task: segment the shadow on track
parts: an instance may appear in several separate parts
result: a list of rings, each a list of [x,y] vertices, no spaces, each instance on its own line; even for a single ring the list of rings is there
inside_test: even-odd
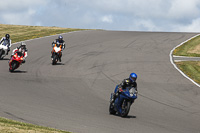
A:
[[[125,117],[122,117],[119,114],[116,114],[111,116],[121,117],[121,118],[128,118],[128,119],[131,119],[131,118],[138,118],[136,116],[129,115]],[[111,115],[111,114],[110,114]]]
[[[9,73],[27,73],[27,71],[16,70],[12,72]]]
[[[10,58],[2,58],[4,59],[0,59],[0,61],[3,60],[1,61],[6,60],[10,60]]]
[[[131,118],[136,118],[136,116],[128,116],[124,117],[121,118],[128,118],[130,119]]]
[[[62,65],[66,65],[63,63],[57,63],[54,65],[52,66],[56,66],[59,65],[57,66]]]

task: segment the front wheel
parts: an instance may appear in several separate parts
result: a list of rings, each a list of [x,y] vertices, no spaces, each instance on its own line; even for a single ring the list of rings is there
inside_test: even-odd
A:
[[[12,61],[10,68],[9,66],[9,71],[12,72],[16,69],[17,65],[17,63],[13,62]]]
[[[11,64],[10,66],[9,64],[10,68],[9,66],[9,71],[12,72],[20,66],[20,63],[16,61],[12,61]]]
[[[4,50],[0,49],[0,59],[4,59],[2,58],[3,52],[3,51]]]
[[[53,55],[52,64],[52,65],[56,65],[58,58],[58,56],[57,55]]]
[[[130,108],[131,105],[130,101],[124,100],[122,106],[122,110],[121,115],[122,117],[126,117],[128,115]]]
[[[13,72],[15,70],[10,67],[9,70],[11,72]]]
[[[115,109],[114,108],[114,102],[110,102],[109,111],[110,114],[115,115],[116,113]]]

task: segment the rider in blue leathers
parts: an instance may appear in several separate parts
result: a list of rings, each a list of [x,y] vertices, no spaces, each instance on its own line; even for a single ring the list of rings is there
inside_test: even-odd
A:
[[[6,55],[8,55],[9,50],[10,52],[11,42],[10,35],[8,34],[6,34],[4,38],[3,36],[1,40],[0,39],[0,44],[1,44],[8,47]]]
[[[123,80],[122,83],[121,83],[115,88],[114,93],[112,99],[113,102],[119,94],[121,89],[123,90],[127,88],[125,87],[134,87],[137,92],[137,82],[136,84],[137,74],[135,73],[131,73],[129,77],[129,78]]]

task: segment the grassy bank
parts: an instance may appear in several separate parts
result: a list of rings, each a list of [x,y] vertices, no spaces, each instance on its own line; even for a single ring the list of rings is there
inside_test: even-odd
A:
[[[196,57],[200,57],[200,36],[198,36],[185,43],[179,47],[174,50],[173,55],[180,56],[187,56]]]
[[[11,120],[6,119],[4,118],[0,118],[0,132],[3,133],[69,133],[69,132],[57,130],[55,129],[43,127],[30,124],[23,123]]]
[[[188,76],[192,79],[199,84],[200,84],[200,62],[198,61],[184,61],[180,62],[176,62],[176,64],[179,68],[181,71],[182,71]]]
[[[55,35],[57,34],[69,32],[82,30],[84,29],[74,29],[68,28],[52,27],[48,27],[34,26],[30,26],[14,25],[10,25],[0,24],[0,37],[4,37],[6,33],[10,34],[12,42],[13,43],[23,41],[25,40],[37,38],[51,35]]]
[[[173,55],[180,56],[185,56],[196,57],[200,57],[200,36],[198,36],[188,41],[179,47],[174,50]],[[196,83],[200,84],[200,62],[198,61],[183,61],[181,62],[177,62],[175,63],[180,70],[184,72],[187,76],[194,80]]]
[[[26,40],[31,39],[42,37],[52,35],[69,32],[82,30],[84,29],[72,29],[68,28],[50,27],[32,26],[13,25],[10,25],[0,24],[0,38],[5,36],[6,33],[10,34],[12,41],[12,43]],[[65,131],[61,131],[49,128],[42,127],[30,124],[23,123],[10,120],[2,118],[0,118],[0,133],[28,133],[26,132],[33,133],[69,133]]]

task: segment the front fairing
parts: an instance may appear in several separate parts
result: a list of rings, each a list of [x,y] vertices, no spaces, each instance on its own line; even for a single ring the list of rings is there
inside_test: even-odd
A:
[[[137,98],[137,93],[135,88],[133,87],[128,87],[124,90],[122,91],[124,92],[121,92],[120,96],[126,98],[127,99],[131,99],[129,100],[133,99],[133,100]]]
[[[136,98],[137,98],[137,94],[135,88],[125,88],[127,89],[123,90],[123,92],[121,92],[117,98],[116,97],[114,104],[115,102],[115,107],[118,112],[121,112],[121,108],[122,104],[125,99],[131,102],[131,105]]]
[[[7,50],[9,48],[7,46],[1,45],[0,44],[0,49]]]
[[[24,60],[23,59],[22,53],[18,52],[14,55],[13,55],[11,60],[14,61],[16,61],[20,63]]]
[[[55,45],[53,48],[54,52],[57,53],[61,52],[61,50],[62,50],[60,45]]]

